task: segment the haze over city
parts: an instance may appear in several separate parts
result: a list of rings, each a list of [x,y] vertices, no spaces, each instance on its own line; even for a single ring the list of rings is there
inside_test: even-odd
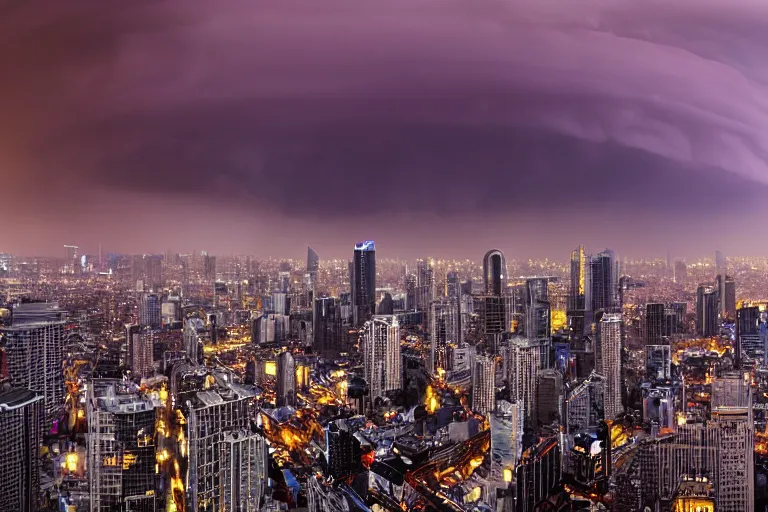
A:
[[[581,243],[613,246],[621,253],[643,258],[675,253],[697,258],[725,246],[731,254],[758,255],[768,247],[749,220],[765,215],[768,65],[764,59],[768,6],[761,1],[476,1],[363,2],[290,0],[285,2],[233,1],[224,5],[202,1],[37,3],[5,2],[0,20],[0,61],[6,77],[0,84],[0,107],[6,120],[0,129],[0,171],[3,177],[3,206],[13,222],[4,223],[4,243],[17,254],[55,255],[63,243],[149,252],[217,247],[216,252],[298,257],[307,243],[328,254],[345,255],[351,240],[375,238],[383,251],[407,258],[431,252],[448,257],[480,257],[469,246],[500,246],[511,258],[554,257]]]

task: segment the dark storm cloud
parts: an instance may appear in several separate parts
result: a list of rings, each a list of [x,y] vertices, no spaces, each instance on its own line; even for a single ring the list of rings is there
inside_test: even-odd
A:
[[[390,212],[472,216],[479,210],[516,213],[542,207],[551,212],[576,209],[597,213],[619,203],[631,211],[712,208],[708,197],[754,199],[768,182],[768,59],[768,5],[761,0],[595,1],[401,0],[374,2],[288,0],[280,1],[47,2],[43,5],[7,1],[0,16],[0,61],[5,79],[0,82],[0,167],[16,197],[47,199],[96,191],[227,203],[248,212],[286,214],[311,221],[319,207],[329,216]],[[33,189],[42,182],[55,192],[48,198]]]

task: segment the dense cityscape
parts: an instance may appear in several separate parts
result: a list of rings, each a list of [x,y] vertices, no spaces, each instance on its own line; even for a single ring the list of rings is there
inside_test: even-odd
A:
[[[326,260],[310,247],[305,261],[214,255],[201,250],[188,254],[85,254],[76,245],[66,245],[59,259],[0,254],[0,469],[0,511],[123,512],[283,511],[672,511],[677,512],[762,510],[768,503],[768,371],[766,367],[768,258],[728,258],[718,251],[713,259],[623,260],[608,248],[595,254],[580,246],[561,260],[509,261],[495,248],[476,261],[429,258],[403,262],[368,240],[350,246],[349,259]]]

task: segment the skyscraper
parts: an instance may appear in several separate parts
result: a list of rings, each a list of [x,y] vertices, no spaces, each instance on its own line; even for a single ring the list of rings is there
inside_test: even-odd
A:
[[[203,267],[204,277],[206,281],[215,281],[217,273],[216,275],[217,270],[216,265],[216,258],[217,257],[205,254],[204,258]]]
[[[146,293],[141,295],[141,298],[139,306],[139,320],[141,326],[148,326],[153,329],[157,329],[161,327],[161,316],[162,304],[161,298],[159,295],[152,293]]]
[[[360,331],[361,339],[361,348],[363,355],[364,377],[369,386],[371,400],[385,396],[389,392],[398,390],[402,387],[401,378],[401,354],[399,325],[397,317],[393,316],[375,316],[364,324]]]
[[[761,312],[758,306],[750,306],[737,309],[736,322],[735,364],[740,365],[744,357],[752,359],[758,358],[761,353],[765,356],[765,347],[761,337]]]
[[[444,298],[438,301],[433,301],[431,305],[430,316],[430,357],[428,363],[428,371],[435,373],[438,367],[445,369],[446,348],[449,344],[457,346],[460,342],[460,321],[459,304],[457,300],[453,298]]]
[[[73,245],[64,245],[64,273],[72,273],[75,271],[76,261],[75,261],[78,254],[78,247]]]
[[[356,244],[354,250],[354,256],[352,268],[352,292],[353,318],[355,325],[360,326],[372,316],[375,311],[376,295],[376,279],[375,246],[374,241],[370,240]]]
[[[751,403],[746,407],[723,407],[712,410],[712,422],[716,430],[716,439],[719,456],[717,463],[718,469],[716,492],[717,502],[717,510],[724,512],[737,512],[754,510],[754,424],[752,416],[752,408]]]
[[[618,263],[614,251],[607,249],[595,256],[590,258],[590,274],[592,290],[591,294],[592,304],[591,310],[595,312],[602,310],[605,311],[614,311],[618,306],[618,280],[619,276]]]
[[[476,355],[472,375],[472,410],[481,414],[486,415],[495,408],[495,358],[483,355]]]
[[[583,246],[580,246],[571,253],[570,286],[567,315],[569,329],[572,336],[579,337],[590,332],[592,321],[592,303],[591,266]]]
[[[87,397],[88,432],[87,437],[87,461],[91,512],[110,512],[114,510],[154,510],[156,493],[155,454],[155,403],[127,389],[119,380],[95,379],[89,382]]]
[[[18,305],[12,312],[12,325],[0,327],[0,344],[4,343],[10,383],[13,387],[33,390],[44,395],[46,418],[49,423],[57,417],[64,403],[64,378],[62,368],[66,313],[54,303],[32,303]]]
[[[605,399],[604,404],[605,418],[613,420],[623,411],[622,398],[623,374],[622,345],[621,325],[622,323],[621,314],[615,313],[605,313],[602,317],[600,323],[600,346],[602,367],[597,369],[605,378]]]
[[[341,351],[341,319],[339,305],[335,298],[329,297],[316,298],[314,304],[313,327],[313,351],[317,353],[337,353]]]
[[[529,338],[549,338],[551,334],[551,311],[548,293],[548,280],[545,278],[532,278],[526,280],[525,287],[524,318],[525,316],[525,336]]]
[[[144,255],[145,275],[145,285],[148,286],[151,291],[157,292],[161,292],[163,287],[162,267],[163,259],[163,255]]]
[[[704,337],[708,337],[716,335],[718,331],[718,313],[717,302],[718,293],[717,289],[704,285],[700,285],[697,290],[697,299],[696,308],[697,306],[696,330],[698,335]]]
[[[664,304],[658,303],[646,303],[645,328],[645,339],[646,345],[658,345],[662,344],[662,338],[664,335],[664,327],[665,311]]]
[[[506,270],[506,262],[503,253],[497,249],[492,249],[486,253],[483,259],[483,269],[485,293],[489,295],[501,295],[506,288],[507,273]]]
[[[142,327],[135,325],[128,325],[127,332],[129,337],[128,344],[130,367],[134,378],[147,378],[154,376],[153,346],[154,348],[154,332],[147,326]]]
[[[416,309],[428,313],[430,302],[436,298],[436,289],[434,275],[434,270],[430,259],[419,259],[417,263],[415,297]],[[429,318],[427,316],[426,322],[428,328]]]
[[[290,351],[284,351],[278,356],[277,367],[277,382],[276,389],[277,405],[282,406],[287,405],[291,406],[295,405],[296,383],[295,371],[296,367],[295,360]]]
[[[563,376],[557,369],[545,369],[538,372],[537,379],[535,409],[536,424],[541,427],[562,424],[564,414],[564,397]]]
[[[10,388],[0,392],[0,454],[0,511],[36,512],[39,508],[40,477],[39,472],[39,451],[42,441],[40,427],[44,417],[44,399],[41,395],[26,389]]]
[[[528,339],[523,337],[515,336],[510,339],[509,345],[502,350],[503,374],[508,380],[511,398],[521,406],[527,422],[533,424],[535,412],[537,378],[540,370],[547,368],[548,361],[549,345],[545,339]]]
[[[319,270],[319,257],[316,251],[312,248],[308,246],[308,252],[306,266],[306,271],[308,274],[312,274],[316,275]]]

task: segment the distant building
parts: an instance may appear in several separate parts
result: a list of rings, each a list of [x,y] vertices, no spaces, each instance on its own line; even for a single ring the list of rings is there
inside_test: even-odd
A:
[[[665,312],[664,304],[658,303],[649,303],[646,305],[645,326],[645,341],[646,345],[661,345],[664,336]]]
[[[317,353],[339,353],[342,349],[342,327],[340,310],[340,306],[335,298],[329,297],[316,298],[314,304],[313,327],[313,351]]]
[[[0,510],[6,511],[35,512],[39,510],[40,479],[39,460],[39,450],[42,443],[41,431],[40,427],[44,419],[44,399],[42,395],[25,389],[12,388],[0,391],[0,447]]]
[[[449,345],[459,345],[460,341],[460,319],[459,304],[455,298],[445,298],[431,303],[430,314],[430,356],[427,365],[428,371],[435,373],[438,367],[446,369],[446,350]]]
[[[671,345],[646,345],[646,374],[648,378],[655,380],[671,380]]]
[[[520,337],[511,337],[508,346],[504,347],[502,351],[503,374],[508,381],[511,398],[522,407],[527,422],[532,425],[535,420],[535,406],[537,379],[540,370],[548,368],[549,343],[545,340],[531,339]]]
[[[161,310],[162,303],[161,298],[159,295],[152,293],[146,293],[141,295],[141,298],[139,308],[139,322],[141,326],[148,326],[154,329],[159,329],[162,323]]]
[[[306,271],[308,274],[316,276],[319,270],[319,266],[320,260],[318,255],[316,251],[312,248],[308,246],[308,252],[306,266]]]
[[[557,369],[545,369],[538,372],[537,379],[535,408],[536,424],[540,427],[544,427],[562,424],[564,417],[564,397],[563,376]]]

